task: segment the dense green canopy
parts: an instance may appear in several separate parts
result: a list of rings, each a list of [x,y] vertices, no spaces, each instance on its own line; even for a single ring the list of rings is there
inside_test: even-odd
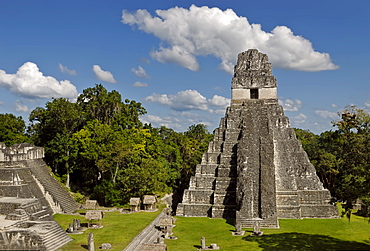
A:
[[[336,130],[324,132],[318,136],[306,131],[296,129],[296,133],[308,155],[312,163],[316,168],[317,172],[325,187],[329,189],[334,197],[340,200],[347,202],[347,207],[351,208],[354,201],[359,198],[367,201],[370,197],[370,115],[363,110],[353,106],[348,106],[346,109],[338,113],[341,119],[333,122],[333,126],[335,126]]]
[[[128,202],[130,197],[148,194],[162,194],[176,191],[180,198],[184,189],[188,186],[190,177],[194,175],[196,164],[200,163],[202,155],[207,149],[209,142],[213,137],[202,124],[190,126],[186,132],[180,133],[165,127],[155,128],[147,124],[143,125],[138,118],[147,112],[141,103],[125,99],[123,102],[121,96],[117,91],[108,92],[101,84],[83,91],[75,103],[63,98],[55,99],[45,104],[45,108],[38,107],[32,111],[29,118],[30,124],[27,135],[25,131],[26,127],[23,119],[12,114],[0,114],[0,141],[9,146],[15,143],[29,142],[45,148],[45,160],[55,174],[70,188],[98,201],[102,205],[122,205]],[[349,208],[358,197],[370,202],[370,114],[354,106],[350,106],[339,113],[340,119],[332,123],[337,129],[317,135],[305,130],[296,129],[296,133],[301,142],[325,187],[329,189],[334,197],[347,202]]]
[[[31,112],[30,119],[31,125],[29,129],[30,137],[35,144],[45,148],[45,159],[52,168],[53,172],[63,180],[67,186],[99,201],[103,205],[121,205],[127,203],[132,196],[141,196],[145,194],[158,194],[169,193],[176,189],[183,190],[188,183],[191,175],[193,175],[195,166],[200,160],[202,154],[206,149],[211,136],[204,125],[192,125],[186,133],[179,133],[165,127],[154,128],[150,125],[144,125],[139,121],[139,116],[145,114],[145,110],[140,103],[128,100],[122,101],[121,95],[116,91],[108,92],[101,84],[83,91],[75,104],[61,97],[46,103],[45,108],[38,107]]]

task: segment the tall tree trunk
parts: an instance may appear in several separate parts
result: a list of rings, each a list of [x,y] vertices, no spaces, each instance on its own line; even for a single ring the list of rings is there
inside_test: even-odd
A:
[[[65,184],[68,189],[70,189],[70,173],[69,162],[68,164],[69,160],[69,150],[67,150],[67,155],[68,157],[66,163],[66,167],[67,175],[66,184]]]
[[[115,172],[113,179],[113,184],[115,184],[118,171],[119,166],[119,162],[117,161]]]
[[[70,188],[70,175],[69,170],[67,170],[67,173],[66,186],[69,190]]]

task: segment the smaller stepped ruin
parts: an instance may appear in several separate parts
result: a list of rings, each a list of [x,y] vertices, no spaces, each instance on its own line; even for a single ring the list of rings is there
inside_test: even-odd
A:
[[[289,119],[284,114],[282,106],[278,105],[276,80],[272,73],[272,68],[267,56],[254,48],[238,55],[238,62],[234,69],[234,76],[232,80],[232,96],[231,105],[227,108],[225,117],[221,119],[219,128],[214,130],[214,139],[209,144],[208,151],[203,154],[201,163],[197,165],[195,176],[191,177],[189,188],[184,191],[182,202],[178,204],[176,215],[221,218],[233,218],[237,228],[252,228],[257,220],[262,228],[279,228],[278,218],[328,218],[337,217],[338,213],[336,207],[330,204],[331,196],[329,191],[324,188],[307,156],[289,123]]]
[[[52,215],[55,213],[71,213],[76,211],[78,206],[66,190],[51,175],[46,164],[43,160],[44,154],[43,148],[24,143],[18,144],[8,147],[4,144],[0,142],[0,250],[56,250],[72,240],[60,226],[53,219]]]

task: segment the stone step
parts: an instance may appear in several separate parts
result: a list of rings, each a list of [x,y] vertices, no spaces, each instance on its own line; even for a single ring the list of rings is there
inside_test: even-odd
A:
[[[211,204],[218,205],[236,205],[236,192],[235,190],[233,191],[215,191],[213,197],[213,203]]]
[[[222,218],[231,219],[235,219],[236,207],[235,203],[234,205],[212,205],[211,214],[212,218]]]
[[[215,178],[212,176],[193,176],[190,178],[189,189],[189,190],[198,189],[208,189],[212,190],[214,186],[214,182]]]
[[[74,212],[77,208],[78,207],[76,203],[65,189],[61,186],[59,182],[52,177],[49,171],[46,166],[42,163],[41,162],[40,166],[34,166],[30,169],[32,173],[37,179],[45,188],[49,193],[59,204],[62,209],[65,213],[70,213]]]
[[[236,166],[230,166],[232,165],[225,166],[221,165],[217,168],[216,172],[216,176],[219,177],[236,177],[237,175],[237,173]]]
[[[181,210],[178,210],[177,214],[181,216],[186,216],[205,217],[210,217],[210,211],[212,207],[212,204],[198,204],[180,203],[179,202],[178,207]]]
[[[187,203],[204,204],[210,204],[212,199],[213,194],[213,190],[200,190],[202,189],[190,190],[186,189],[184,192],[183,199],[183,203]]]
[[[48,250],[52,250],[50,251],[56,250],[71,241],[72,241],[72,238],[68,236],[64,230],[55,222],[48,222],[48,225],[42,225],[42,229],[39,233],[42,239],[43,243],[47,249]]]
[[[31,220],[37,220],[35,221],[41,220],[45,220],[49,221],[53,219],[53,218],[47,210],[43,210],[39,211],[31,215]]]
[[[214,190],[225,191],[235,191],[236,189],[236,178],[230,177],[216,177]]]
[[[205,152],[202,157],[201,164],[216,164],[220,163],[219,156],[220,158],[220,153],[218,152]]]
[[[261,229],[262,228],[279,228],[279,226],[278,219],[275,217],[270,217],[272,218],[262,219],[247,219],[243,218],[241,219],[237,219],[237,221],[241,226],[243,228],[253,228],[255,225],[257,220],[258,221],[259,221]]]
[[[196,174],[194,175],[209,175],[214,176],[216,172],[216,170],[218,166],[217,164],[197,164],[196,169]]]

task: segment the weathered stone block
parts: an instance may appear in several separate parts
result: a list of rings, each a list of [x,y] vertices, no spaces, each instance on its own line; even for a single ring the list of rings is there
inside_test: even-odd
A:
[[[183,199],[183,203],[205,204],[209,204],[213,202],[212,201],[213,190],[187,190],[187,188],[184,192]]]
[[[184,204],[183,202],[183,216],[187,216],[204,217],[208,217],[210,216],[210,212],[212,205],[210,204]]]
[[[300,202],[300,199],[297,191],[278,191],[276,194],[276,204],[279,206],[289,206],[287,205],[295,206],[299,206]]]
[[[284,206],[279,206],[281,205],[277,206],[277,217],[279,218],[296,219],[300,219],[301,217],[301,206],[290,206],[292,205]]]
[[[301,205],[301,217],[304,218],[338,218],[338,212],[336,207],[332,205],[328,204],[318,204],[316,205]]]
[[[202,164],[206,164],[207,163],[211,164],[215,164],[219,163],[219,155],[221,155],[217,152],[207,152],[203,154],[202,159]]]
[[[236,179],[232,177],[217,177],[215,181],[215,190],[220,190],[224,191],[229,190],[234,190],[235,192],[236,184]]]
[[[325,204],[329,205],[331,196],[330,197],[330,192],[327,190],[304,190],[298,192],[299,196],[299,200],[300,204],[306,204],[304,205],[311,204],[315,204],[313,205],[321,204],[325,205]]]
[[[222,147],[222,152],[225,154],[230,154],[230,155],[236,152],[237,144],[234,142],[223,142]]]
[[[212,141],[209,143],[208,149],[208,152],[220,152],[222,151],[222,147],[223,141],[219,141],[216,140]]]
[[[190,180],[190,184],[189,189],[193,189],[195,188],[204,190],[205,189],[211,189],[211,191],[214,187],[214,185],[215,177],[203,176],[192,176]]]
[[[213,204],[216,205],[235,205],[236,203],[236,194],[235,190],[233,191],[215,191],[213,197]]]
[[[235,219],[235,206],[221,205],[213,205],[212,208],[211,213],[211,217],[214,218],[220,218],[231,219]]]
[[[199,164],[201,165],[197,165],[196,172],[196,173],[204,175],[213,175],[214,177],[217,168],[217,164]]]
[[[230,166],[229,167],[223,166],[219,166],[217,169],[217,173],[216,171],[217,177],[236,177],[236,167]]]

